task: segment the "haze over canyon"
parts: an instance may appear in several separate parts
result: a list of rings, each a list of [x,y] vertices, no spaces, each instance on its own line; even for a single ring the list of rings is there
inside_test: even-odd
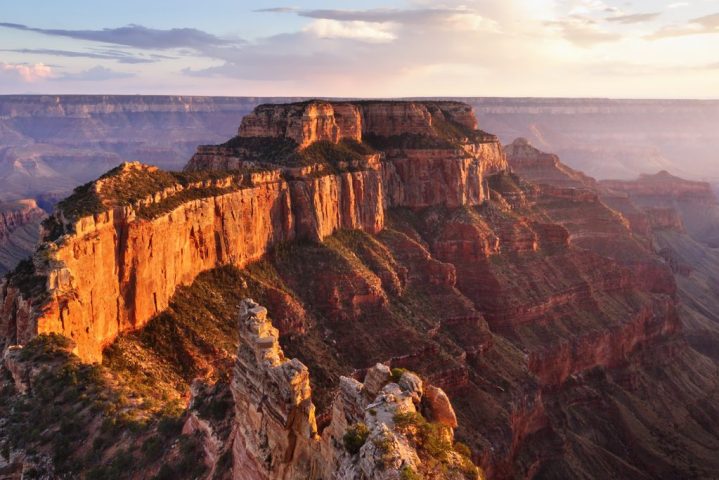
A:
[[[711,183],[698,178],[710,159],[716,103],[582,100],[392,100],[271,102],[255,106],[257,99],[13,97],[6,112],[6,136],[28,142],[14,148],[13,173],[33,180],[14,195],[39,199],[17,203],[4,221],[8,235],[38,227],[42,242],[0,282],[0,340],[3,350],[0,408],[0,472],[8,478],[78,478],[361,479],[469,479],[716,478],[719,470],[719,305],[715,295],[719,272],[719,204]],[[153,162],[123,162],[125,155],[150,156],[153,150],[160,158]],[[67,187],[99,175],[65,197]],[[103,175],[89,171],[102,163]]]

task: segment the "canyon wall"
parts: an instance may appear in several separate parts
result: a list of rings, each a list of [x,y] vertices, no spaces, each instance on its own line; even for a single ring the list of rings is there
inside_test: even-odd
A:
[[[252,185],[222,194],[186,201],[177,207],[150,220],[138,218],[138,207],[119,207],[91,216],[80,218],[67,227],[73,231],[55,243],[46,244],[41,261],[36,254],[37,274],[45,276],[50,300],[35,309],[23,328],[4,317],[3,328],[12,330],[11,322],[17,331],[6,331],[7,337],[23,344],[38,333],[59,332],[75,340],[79,355],[86,360],[99,360],[102,348],[120,332],[142,326],[153,316],[165,309],[177,287],[191,283],[198,273],[218,266],[231,264],[240,267],[259,258],[275,245],[297,239],[320,241],[340,228],[359,229],[375,233],[384,226],[379,173],[371,171],[334,175],[289,182],[279,179],[279,172],[272,172],[255,179]],[[119,176],[128,171],[149,168],[138,164],[128,164],[120,169]]]
[[[78,194],[63,202],[53,218],[64,234],[45,242],[34,258],[34,277],[46,278],[46,298],[29,309],[21,291],[11,288],[21,280],[11,280],[5,288],[0,326],[9,342],[25,343],[39,333],[59,332],[75,340],[79,356],[86,360],[100,360],[102,349],[120,332],[138,328],[167,307],[178,285],[188,285],[200,272],[224,265],[245,266],[281,243],[299,239],[319,241],[341,229],[355,229],[377,234],[383,227],[386,207],[422,208],[432,205],[478,205],[484,200],[483,175],[506,166],[501,148],[497,142],[481,144],[459,144],[453,148],[413,150],[404,155],[398,150],[390,156],[381,152],[364,155],[361,161],[338,171],[327,165],[278,167],[266,162],[264,170],[237,177],[228,174],[189,189],[176,184],[151,187],[149,197],[130,205],[117,203],[115,196],[139,188],[135,183],[155,178],[157,168],[127,163],[89,188],[101,205],[95,213],[74,218],[68,209],[89,200]],[[286,106],[269,117],[288,128],[279,133],[288,134],[301,145],[322,138],[338,142],[346,140],[345,129],[357,138],[361,122],[356,105],[301,104],[298,125],[286,121]],[[257,135],[273,136],[278,133],[266,126],[264,106],[239,129]],[[199,156],[191,161],[192,170],[198,170]],[[414,110],[429,114],[425,105],[417,105]],[[336,119],[335,107],[343,119]]]
[[[67,195],[78,185],[91,180],[124,161],[138,161],[168,169],[181,169],[198,144],[218,144],[234,134],[241,119],[259,105],[300,100],[282,98],[167,96],[0,95],[0,199],[37,198],[44,208]],[[472,106],[481,119],[484,130],[496,133],[505,144],[518,137],[526,137],[546,151],[558,153],[569,165],[599,178],[633,178],[640,174],[667,169],[686,178],[716,181],[719,177],[713,150],[706,147],[719,141],[715,126],[719,118],[717,101],[679,101],[645,100],[466,98],[460,100]],[[457,112],[454,121],[465,115],[467,125],[475,120],[472,114]],[[365,116],[365,123],[372,123],[372,117]]]
[[[286,358],[279,344],[279,332],[271,323],[266,309],[247,298],[241,303],[239,320],[240,342],[231,389],[235,405],[232,441],[233,465],[233,478],[245,480],[303,480],[308,478],[397,480],[411,473],[418,475],[431,475],[443,472],[442,479],[481,479],[480,472],[469,459],[452,450],[453,429],[457,427],[457,420],[452,406],[443,390],[425,383],[416,375],[408,371],[392,380],[389,367],[378,364],[367,371],[363,383],[348,377],[341,377],[338,393],[333,402],[330,422],[322,432],[318,430],[307,367],[298,360]],[[398,418],[419,416],[421,409],[444,430],[447,440],[437,437],[434,442],[444,441],[450,452],[434,459],[396,423]],[[345,435],[353,431],[357,433],[356,445],[349,445]]]
[[[682,335],[673,270],[683,259],[654,253],[652,240],[638,233],[639,224],[605,203],[606,192],[596,182],[519,139],[504,150],[495,137],[477,130],[467,107],[453,102],[307,102],[288,106],[258,108],[227,144],[201,147],[184,172],[169,173],[138,164],[123,165],[75,192],[45,225],[46,241],[30,265],[26,262],[0,286],[2,328],[10,343],[24,343],[43,327],[74,337],[84,360],[97,359],[102,346],[124,331],[102,358],[105,373],[127,381],[139,396],[165,394],[161,387],[193,396],[184,430],[200,443],[213,474],[246,478],[411,478],[412,471],[428,478],[450,478],[417,440],[457,462],[462,475],[478,473],[463,457],[470,456],[493,479],[536,478],[594,478],[599,470],[609,478],[711,478],[716,469],[717,367],[690,348]],[[656,210],[653,217],[634,204],[645,231],[678,234],[670,211]],[[630,204],[630,195],[615,190],[612,197]],[[238,303],[241,307],[239,338],[234,336]],[[271,323],[266,310],[246,297],[266,304],[277,322]]]
[[[46,215],[44,211],[40,209],[34,200],[28,199],[10,202],[0,202],[0,277],[4,275],[15,267],[20,260],[32,254],[35,248],[39,235],[40,223]]]

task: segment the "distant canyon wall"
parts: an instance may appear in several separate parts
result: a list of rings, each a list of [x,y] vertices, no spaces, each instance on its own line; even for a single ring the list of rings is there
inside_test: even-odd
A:
[[[11,95],[0,97],[0,200],[34,197],[47,206],[69,194],[75,186],[91,180],[124,161],[138,161],[168,169],[180,169],[192,155],[197,145],[219,143],[233,134],[240,119],[260,104],[287,102],[287,98],[164,96],[35,96]],[[615,178],[631,179],[642,173],[654,173],[663,169],[685,178],[719,182],[719,164],[712,148],[719,140],[719,101],[482,98],[471,97],[463,100],[473,107],[484,130],[496,133],[505,145],[520,137],[526,137],[543,150],[556,153],[569,165],[599,179]]]
[[[12,202],[0,202],[0,276],[5,274],[16,266],[19,261],[28,256],[34,251],[39,235],[40,223],[46,215],[44,211],[39,208],[34,200],[23,200]]]

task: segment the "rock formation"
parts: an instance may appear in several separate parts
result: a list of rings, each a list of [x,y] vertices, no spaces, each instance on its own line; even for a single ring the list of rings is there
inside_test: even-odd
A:
[[[18,262],[33,253],[39,234],[40,223],[46,215],[44,211],[40,209],[35,201],[30,199],[10,202],[0,202],[0,276],[15,268]]]
[[[102,348],[123,331],[139,328],[155,315],[165,309],[177,286],[189,284],[202,271],[229,264],[241,267],[265,254],[272,246],[297,239],[320,241],[340,229],[357,229],[376,234],[383,228],[385,207],[419,208],[440,204],[450,207],[479,204],[485,199],[484,176],[506,166],[500,144],[494,138],[468,129],[471,125],[456,123],[451,135],[432,122],[454,125],[455,117],[466,123],[466,108],[452,104],[410,104],[432,133],[431,148],[388,149],[386,153],[331,152],[334,164],[318,163],[304,167],[295,163],[278,166],[279,156],[239,163],[245,173],[172,175],[138,164],[124,164],[62,202],[48,225],[48,237],[36,256],[33,276],[47,283],[47,298],[22,315],[30,317],[21,323],[11,320],[24,304],[11,279],[2,300],[5,313],[0,320],[0,329],[11,342],[24,343],[38,333],[59,332],[76,341],[79,355],[86,360],[99,360]],[[239,139],[286,135],[293,142],[343,142],[346,129],[355,141],[361,135],[359,109],[376,117],[375,104],[333,104],[314,102],[275,109],[262,106],[241,125]],[[200,154],[187,167],[192,172],[216,165]],[[268,127],[268,119],[288,127],[280,133]],[[343,118],[335,119],[335,108]]]
[[[242,124],[237,136],[221,146],[201,147],[184,172],[169,173],[138,164],[126,164],[76,191],[44,225],[46,241],[30,262],[23,262],[2,286],[0,320],[5,344],[23,344],[41,332],[60,332],[74,338],[81,358],[96,361],[105,344],[104,374],[142,383],[134,389],[152,397],[157,384],[178,397],[194,395],[184,428],[199,444],[212,474],[256,478],[411,478],[415,472],[425,478],[477,477],[469,456],[492,478],[593,478],[598,471],[610,478],[710,478],[719,467],[716,457],[717,365],[688,345],[682,332],[683,306],[677,307],[677,280],[684,258],[654,248],[659,238],[681,235],[670,212],[657,210],[652,218],[625,193],[612,190],[615,201],[634,206],[631,217],[608,204],[609,190],[521,140],[508,147],[508,157],[496,138],[478,130],[467,106],[454,102],[315,102],[260,108]],[[214,383],[210,389],[225,392],[230,412],[202,403],[201,382]],[[242,301],[239,337],[234,329],[235,305],[247,297],[256,298],[277,316],[275,325],[255,302]],[[229,433],[214,435],[210,418],[216,414]],[[693,224],[677,209],[688,233]]]
[[[265,308],[248,299],[241,302],[239,315],[240,345],[231,389],[235,402],[234,434],[232,438],[233,478],[247,480],[297,480],[309,478],[399,480],[410,472],[430,478],[438,460],[444,467],[444,478],[479,479],[481,474],[469,459],[452,450],[453,429],[458,425],[452,406],[442,389],[428,385],[426,397],[422,379],[405,371],[395,384],[391,381],[388,367],[378,364],[367,372],[364,384],[347,377],[341,377],[339,389],[333,404],[330,424],[319,434],[315,417],[315,407],[312,401],[308,369],[297,359],[286,359],[279,343],[279,331],[272,325]],[[427,458],[422,446],[413,441],[410,433],[396,424],[406,418],[422,418],[418,411],[423,404],[440,426],[436,428],[449,438],[446,443],[450,453],[442,460]]]

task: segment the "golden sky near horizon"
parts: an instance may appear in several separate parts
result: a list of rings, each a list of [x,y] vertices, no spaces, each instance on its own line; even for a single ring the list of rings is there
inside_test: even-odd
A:
[[[146,2],[129,0],[122,5],[98,5],[88,0],[61,2],[28,0],[5,5],[0,25],[0,93],[112,93],[286,96],[554,96],[643,98],[719,98],[719,0],[667,1],[647,0],[475,0],[435,2],[420,0],[390,1],[300,1],[289,4],[278,2],[212,0],[200,4],[186,0]]]

